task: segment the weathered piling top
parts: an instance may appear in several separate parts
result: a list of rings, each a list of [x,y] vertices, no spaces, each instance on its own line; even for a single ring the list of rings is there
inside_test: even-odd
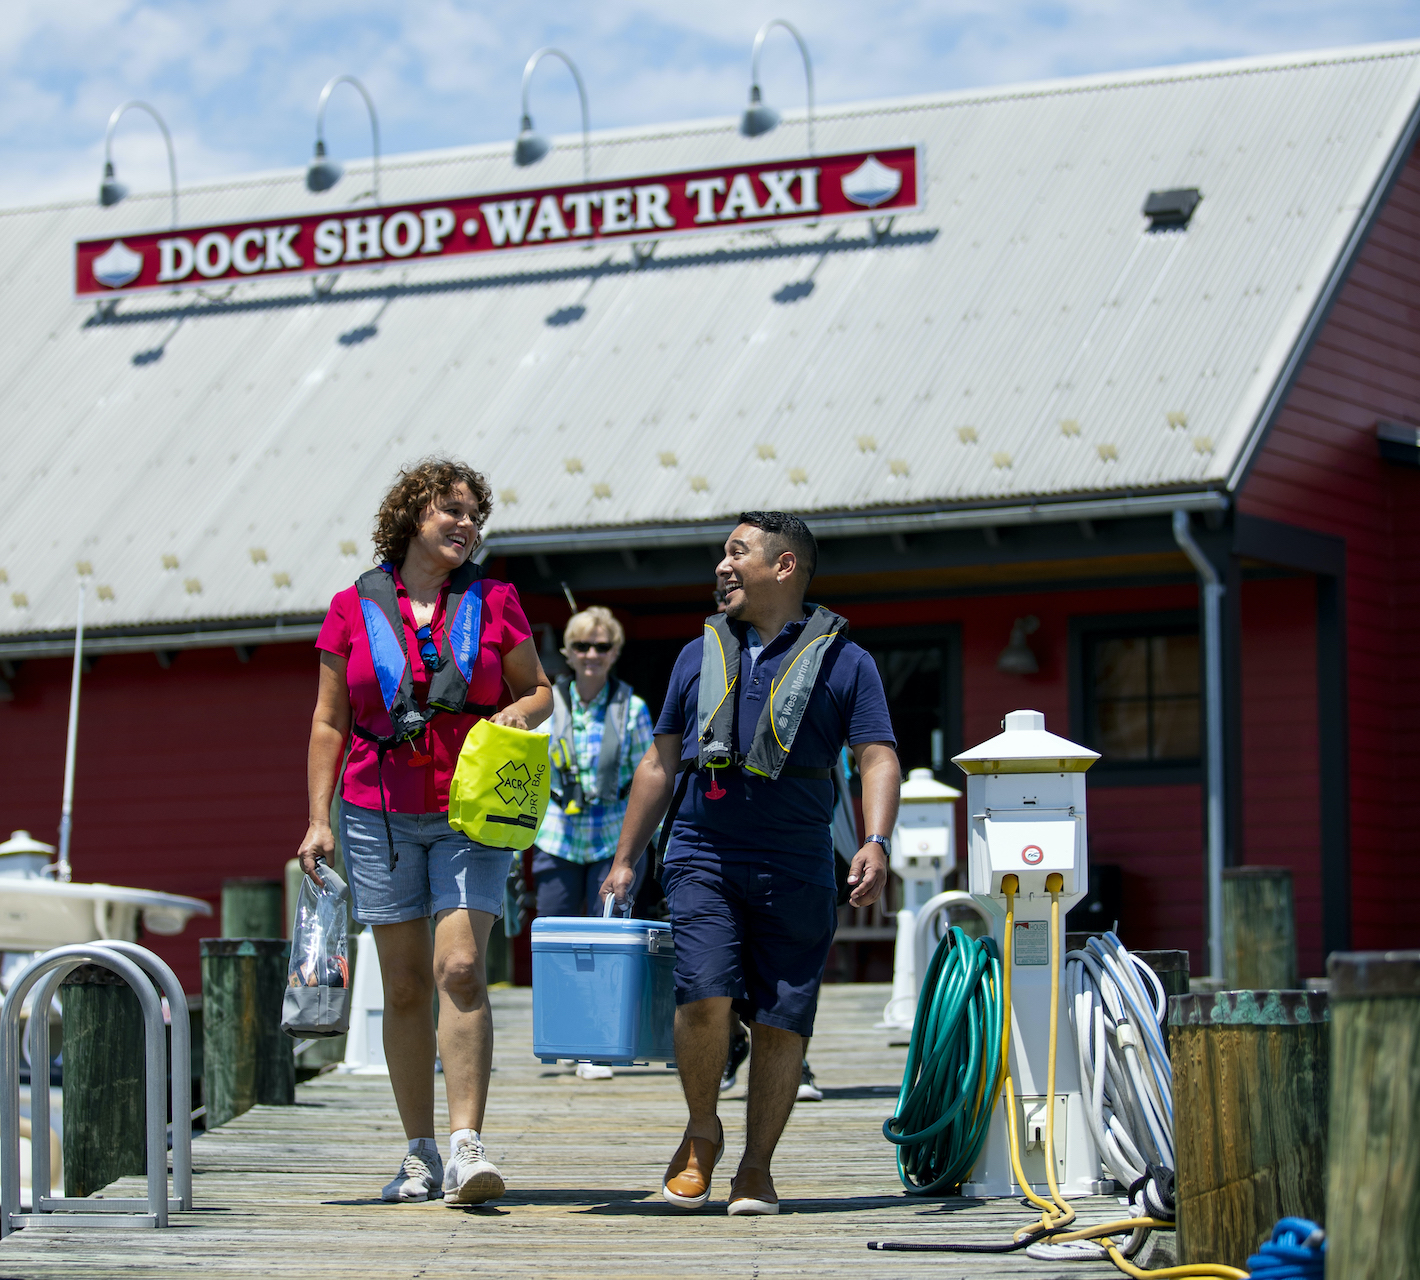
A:
[[[658,1066],[620,1071],[611,1082],[588,1082],[537,1062],[531,1054],[531,1000],[526,990],[494,992],[497,1049],[485,1138],[510,1187],[504,1200],[463,1211],[435,1204],[383,1205],[377,1198],[405,1149],[387,1078],[327,1075],[299,1088],[294,1108],[258,1107],[194,1142],[196,1212],[174,1215],[168,1231],[23,1230],[0,1245],[0,1275],[8,1278],[254,1276],[376,1278],[452,1276],[469,1273],[604,1280],[674,1276],[1030,1277],[1045,1280],[1074,1278],[1079,1267],[1002,1258],[868,1252],[868,1239],[1003,1241],[1031,1217],[1016,1201],[918,1200],[903,1194],[880,1124],[892,1109],[906,1051],[873,1026],[889,993],[885,986],[826,986],[810,1057],[826,1098],[796,1107],[774,1167],[783,1206],[779,1218],[727,1218],[724,1197],[742,1146],[744,1074],[722,1102],[728,1149],[708,1210],[687,1216],[671,1210],[659,1197],[659,1179],[685,1121],[675,1073]],[[1085,1222],[1119,1216],[1115,1199],[1076,1201]]]

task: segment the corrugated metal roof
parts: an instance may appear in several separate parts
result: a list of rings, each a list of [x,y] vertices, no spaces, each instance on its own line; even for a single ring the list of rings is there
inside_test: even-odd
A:
[[[452,451],[488,472],[498,498],[491,533],[706,521],[749,507],[822,511],[883,510],[1220,486],[1246,442],[1420,96],[1420,43],[846,106],[818,115],[818,146],[826,152],[924,143],[929,182],[926,208],[874,245],[864,222],[674,241],[637,268],[628,246],[542,250],[501,261],[467,260],[346,273],[320,298],[307,282],[251,282],[201,295],[124,297],[108,320],[69,298],[71,242],[163,222],[166,192],[103,209],[84,203],[0,213],[0,403],[5,439],[0,461],[0,635],[71,628],[76,562],[88,562],[105,598],[90,605],[90,625],[113,626],[315,613],[370,560],[370,518],[397,465],[431,451]],[[593,178],[797,155],[801,116],[762,139],[743,140],[730,119],[595,135]],[[503,146],[391,158],[382,167],[385,203],[524,185]],[[314,205],[295,169],[182,191],[185,223],[255,219]],[[1204,195],[1187,232],[1146,233],[1140,207],[1150,190],[1196,186]],[[580,139],[565,138],[535,173],[549,182],[580,177]],[[364,189],[355,171],[331,195]]]

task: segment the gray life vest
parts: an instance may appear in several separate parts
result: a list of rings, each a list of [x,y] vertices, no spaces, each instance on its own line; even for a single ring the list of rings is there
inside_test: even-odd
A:
[[[611,679],[597,766],[595,793],[587,795],[582,787],[573,737],[569,677],[558,678],[553,691],[553,714],[551,728],[551,760],[560,777],[561,793],[554,791],[553,800],[571,816],[591,805],[605,805],[615,803],[629,793],[629,786],[623,790],[619,784],[621,752],[629,721],[632,689],[628,683]]]
[[[786,763],[830,646],[848,626],[847,620],[818,605],[779,665],[757,723],[748,754],[738,753],[735,726],[741,647],[737,633],[723,613],[706,618],[697,714],[698,768],[711,770],[738,766],[748,773],[771,779],[782,776],[829,778],[829,769],[802,769]]]

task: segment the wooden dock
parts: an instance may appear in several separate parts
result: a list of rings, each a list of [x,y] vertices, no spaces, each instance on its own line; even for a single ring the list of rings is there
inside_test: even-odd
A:
[[[509,1182],[506,1198],[477,1208],[453,1210],[441,1204],[383,1205],[377,1196],[404,1152],[387,1078],[328,1075],[299,1087],[295,1107],[259,1107],[198,1139],[194,1145],[196,1211],[175,1215],[165,1231],[24,1229],[0,1243],[0,1278],[285,1276],[389,1279],[474,1274],[598,1280],[697,1277],[1035,1277],[1050,1280],[1119,1274],[1107,1263],[1040,1264],[1018,1254],[1001,1257],[869,1252],[868,1239],[1001,1243],[1032,1216],[1018,1202],[912,1198],[903,1194],[880,1124],[892,1109],[906,1050],[874,1027],[889,991],[884,985],[826,986],[810,1058],[826,1097],[795,1107],[774,1168],[783,1208],[777,1218],[727,1218],[723,1199],[742,1147],[744,1074],[722,1105],[728,1150],[708,1209],[689,1216],[673,1210],[659,1198],[659,1177],[682,1132],[685,1114],[675,1074],[661,1066],[621,1070],[613,1081],[587,1081],[540,1063],[531,1055],[531,994],[523,989],[494,992],[497,1048],[485,1142]],[[1082,1223],[1119,1217],[1116,1199],[1077,1200]],[[141,1178],[108,1187],[109,1194],[142,1195]]]

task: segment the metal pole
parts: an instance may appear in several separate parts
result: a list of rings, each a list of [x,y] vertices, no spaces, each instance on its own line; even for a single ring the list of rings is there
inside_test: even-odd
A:
[[[522,81],[522,129],[532,128],[529,107],[529,91],[532,74],[541,59],[546,56],[554,56],[563,61],[572,74],[579,94],[583,139],[583,182],[589,181],[590,165],[589,140],[589,112],[587,95],[579,70],[571,58],[559,49],[550,46],[538,49],[530,57],[525,65]]]
[[[1210,977],[1223,978],[1222,874],[1225,855],[1222,617],[1224,587],[1220,575],[1193,538],[1188,512],[1177,510],[1173,513],[1173,536],[1199,574],[1203,616],[1206,769],[1208,950]]]
[[[129,100],[115,109],[109,120],[105,141],[105,175],[112,175],[111,149],[114,132],[121,116],[130,109],[140,109],[148,113],[158,125],[165,141],[169,161],[171,196],[171,220],[174,230],[178,225],[178,186],[174,145],[166,123],[154,107],[142,100]]]
[[[355,76],[342,74],[334,77],[324,86],[319,96],[316,127],[317,155],[324,155],[323,123],[327,103],[334,88],[341,83],[349,83],[360,93],[367,107],[372,131],[372,180],[374,202],[377,206],[380,200],[379,181],[380,142],[377,113],[371,96],[361,82]]]
[[[72,824],[73,792],[82,664],[84,610],[87,582],[81,577],[79,587],[74,654],[67,733],[62,805],[56,878],[62,882],[71,881],[72,871],[69,856]]]
[[[795,41],[801,53],[805,69],[807,106],[806,117],[808,152],[811,157],[814,153],[814,93],[812,63],[806,42],[796,27],[783,18],[776,18],[768,21],[757,31],[752,50],[751,82],[752,86],[752,101],[759,101],[759,65],[761,49],[770,30],[776,26],[784,28]]]

